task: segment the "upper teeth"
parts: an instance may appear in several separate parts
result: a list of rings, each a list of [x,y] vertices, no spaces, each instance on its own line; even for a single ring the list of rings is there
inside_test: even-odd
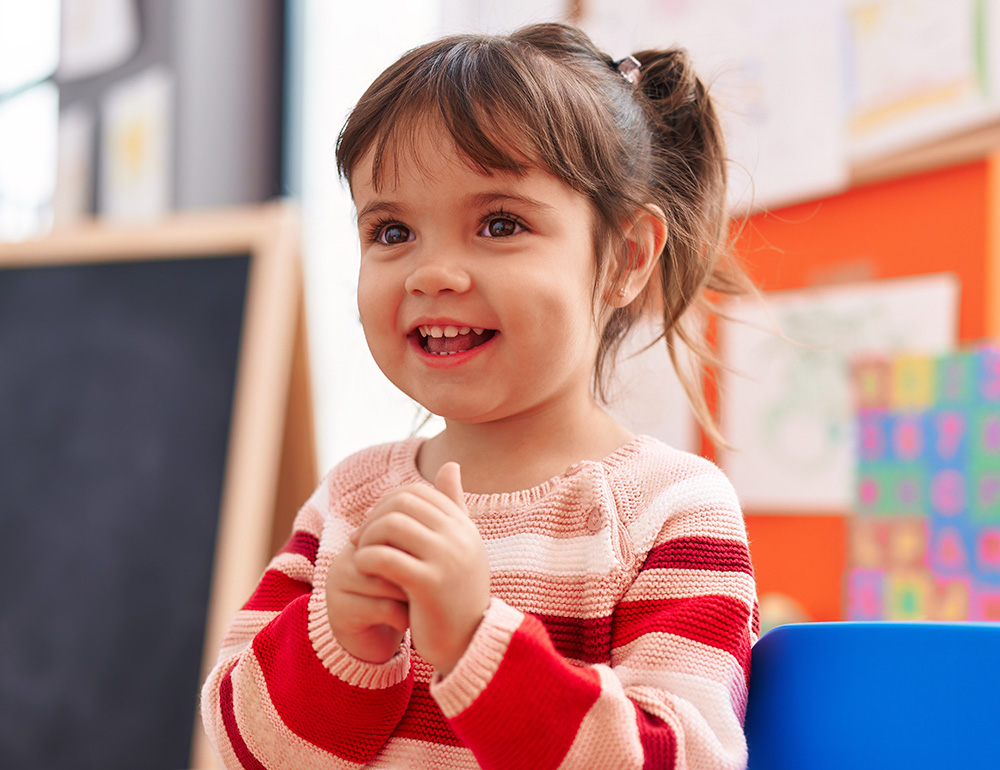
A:
[[[476,328],[465,326],[459,327],[448,325],[443,327],[434,325],[434,326],[423,325],[417,328],[421,335],[425,337],[430,336],[436,338],[446,337],[450,338],[468,334],[473,331],[480,336],[484,331],[484,328]]]

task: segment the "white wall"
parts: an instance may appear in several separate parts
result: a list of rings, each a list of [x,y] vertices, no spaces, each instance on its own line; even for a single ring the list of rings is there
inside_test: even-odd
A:
[[[362,3],[302,0],[298,7],[301,54],[302,80],[301,101],[300,132],[298,139],[304,231],[306,293],[317,416],[318,451],[321,468],[326,469],[350,453],[372,444],[406,437],[419,422],[418,407],[386,380],[372,361],[360,327],[355,300],[358,250],[353,207],[345,185],[338,180],[334,153],[337,136],[349,111],[371,81],[406,50],[447,33],[462,31],[501,31],[535,21],[562,18],[563,0],[395,0]],[[434,432],[442,426],[436,419],[421,432]]]

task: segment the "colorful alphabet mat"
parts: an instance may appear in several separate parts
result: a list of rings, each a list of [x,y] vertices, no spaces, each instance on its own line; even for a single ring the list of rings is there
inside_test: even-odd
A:
[[[851,519],[846,592],[846,616],[853,620],[1000,620],[1000,348],[983,348],[937,356],[890,356],[855,360],[851,366],[856,409],[858,451],[855,501],[856,515]]]

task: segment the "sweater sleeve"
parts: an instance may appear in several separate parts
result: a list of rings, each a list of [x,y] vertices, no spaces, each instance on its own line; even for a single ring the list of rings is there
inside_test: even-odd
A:
[[[756,639],[756,595],[743,521],[734,492],[720,471],[707,463],[699,473],[667,488],[627,527],[637,554],[643,554],[640,569],[611,614],[610,663],[586,666],[560,656],[540,619],[494,599],[466,653],[448,677],[433,682],[431,690],[456,733],[475,754],[483,769],[520,768],[744,768],[748,759],[742,726],[746,703],[751,643]]]
[[[329,478],[298,513],[290,539],[268,566],[255,592],[229,625],[217,663],[202,688],[201,710],[205,729],[225,768],[263,768],[356,767],[366,765],[380,750],[404,712],[413,688],[407,638],[395,656],[384,664],[371,664],[353,657],[338,644],[328,625],[324,578],[331,559],[343,547],[354,524],[340,515],[329,515]]]

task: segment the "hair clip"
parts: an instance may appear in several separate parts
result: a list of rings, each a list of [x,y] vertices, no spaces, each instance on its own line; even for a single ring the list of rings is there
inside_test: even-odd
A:
[[[627,82],[631,84],[635,83],[642,65],[635,57],[631,55],[614,64],[616,69]]]

